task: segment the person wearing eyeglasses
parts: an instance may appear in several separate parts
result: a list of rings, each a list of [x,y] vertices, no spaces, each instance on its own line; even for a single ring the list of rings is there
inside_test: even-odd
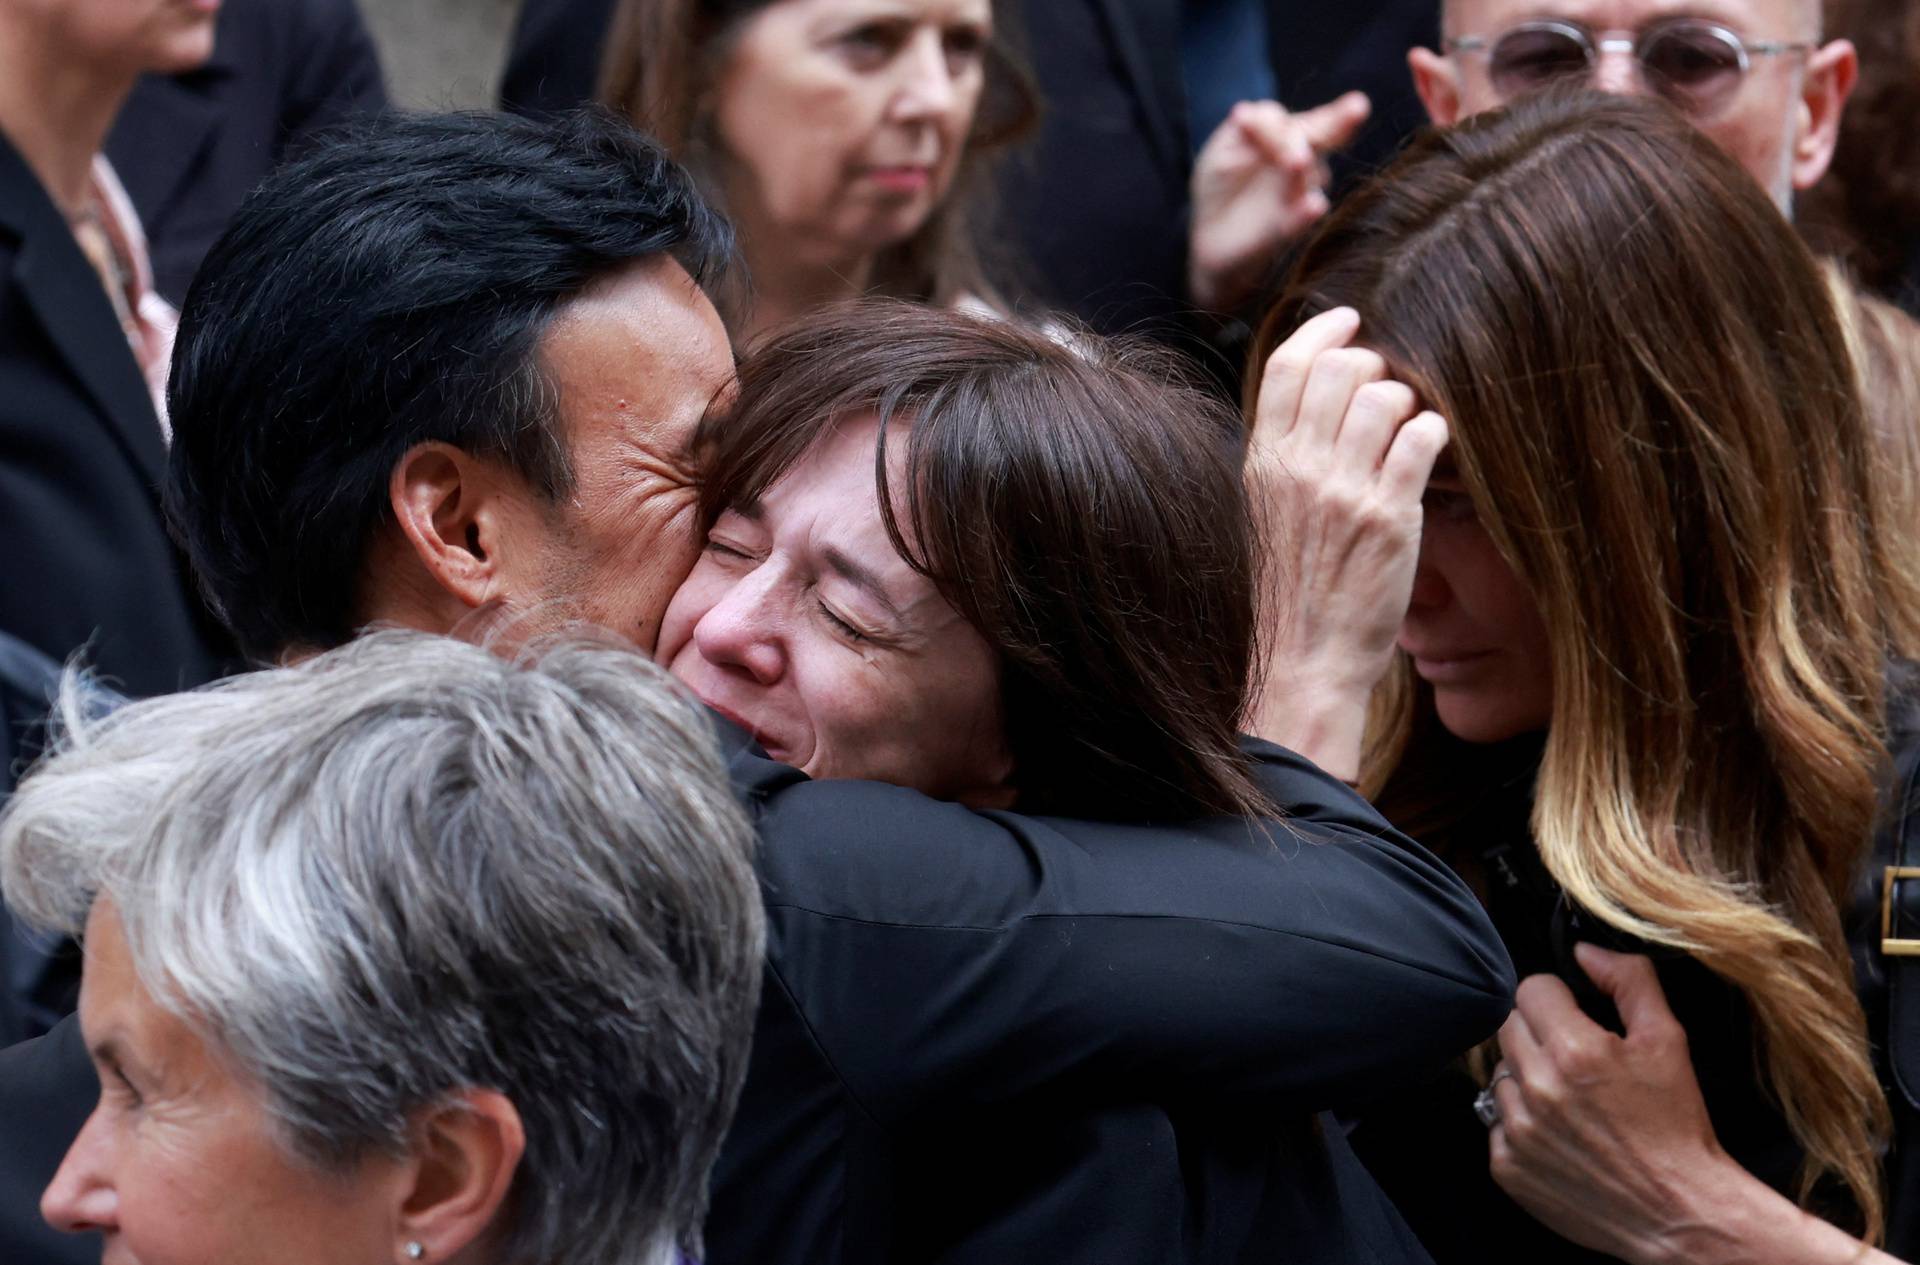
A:
[[[1444,127],[1552,84],[1572,81],[1610,92],[1663,97],[1735,157],[1791,218],[1795,193],[1820,182],[1834,156],[1842,115],[1858,76],[1859,55],[1847,39],[1823,39],[1821,0],[1442,0],[1439,48],[1413,47],[1408,53],[1414,88],[1432,122]],[[1236,109],[1245,137],[1226,127],[1195,174],[1194,290],[1200,302],[1226,308],[1245,301],[1241,291],[1202,284],[1199,277],[1259,279],[1308,234],[1327,208],[1314,161],[1323,148],[1309,135],[1291,140],[1264,116],[1279,108],[1269,103]],[[1273,190],[1266,198],[1234,196],[1240,190]],[[1299,132],[1300,115],[1285,126]]]
[[[1833,154],[1843,111],[1858,75],[1858,55],[1849,40],[1823,41],[1819,0],[1447,0],[1443,7],[1441,48],[1413,48],[1408,57],[1417,91],[1434,123],[1445,126],[1552,84],[1583,82],[1604,92],[1662,97],[1738,160],[1790,215],[1794,192],[1811,187],[1825,174]]]

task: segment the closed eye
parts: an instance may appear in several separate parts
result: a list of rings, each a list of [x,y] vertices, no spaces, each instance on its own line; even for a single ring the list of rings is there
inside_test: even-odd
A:
[[[108,1074],[101,1078],[102,1085],[111,1089],[131,1107],[139,1107],[143,1101],[141,1094],[118,1065],[111,1062],[103,1062],[99,1065]]]
[[[864,642],[869,640],[868,636],[837,614],[824,602],[820,602],[819,607],[822,613],[829,622],[841,635],[854,642]]]
[[[754,561],[754,555],[746,550],[717,537],[709,535],[704,547],[707,552],[720,558],[747,561]]]

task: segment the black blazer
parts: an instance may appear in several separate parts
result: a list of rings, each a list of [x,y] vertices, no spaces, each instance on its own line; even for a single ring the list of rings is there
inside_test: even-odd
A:
[[[0,584],[0,628],[59,660],[84,647],[90,663],[134,695],[157,694],[204,682],[215,675],[228,643],[189,587],[163,525],[157,495],[165,460],[163,439],[147,387],[98,276],[83,256],[63,217],[13,147],[0,137],[0,539],[6,545],[5,582]]]
[[[217,19],[215,54],[205,66],[177,76],[143,75],[117,119],[105,149],[140,215],[152,253],[157,290],[178,306],[199,263],[242,200],[303,138],[358,111],[385,107],[386,95],[376,49],[354,0],[226,0]]]

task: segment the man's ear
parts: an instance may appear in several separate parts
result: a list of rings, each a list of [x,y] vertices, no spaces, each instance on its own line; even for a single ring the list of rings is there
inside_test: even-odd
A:
[[[1457,65],[1445,55],[1417,45],[1408,51],[1408,62],[1416,91],[1423,104],[1432,123],[1444,127],[1454,125],[1460,118],[1460,91]]]
[[[496,1224],[526,1146],[522,1120],[511,1100],[494,1090],[468,1089],[416,1120],[414,1150],[396,1221],[402,1244],[417,1243],[424,1249],[421,1260],[446,1262],[498,1229]]]
[[[477,608],[501,595],[503,580],[499,548],[509,510],[503,497],[507,490],[499,468],[449,444],[429,441],[407,450],[393,468],[389,491],[391,508],[401,534],[427,575],[442,590],[469,608]]]
[[[1824,176],[1833,158],[1844,109],[1858,79],[1858,54],[1848,40],[1833,40],[1810,53],[1805,71],[1792,157],[1791,182],[1796,190],[1808,189]]]

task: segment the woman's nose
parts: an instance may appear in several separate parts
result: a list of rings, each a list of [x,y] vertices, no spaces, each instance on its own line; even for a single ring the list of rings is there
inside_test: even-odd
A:
[[[102,1232],[117,1229],[117,1194],[110,1178],[111,1147],[105,1135],[100,1112],[96,1109],[75,1139],[39,1203],[43,1219],[54,1228],[69,1233]]]
[[[773,577],[763,575],[765,567],[745,576],[728,589],[695,625],[692,640],[701,657],[714,665],[743,672],[762,685],[773,685],[784,673],[786,664],[785,629],[778,602],[779,588]]]
[[[897,121],[914,121],[940,117],[952,111],[957,99],[957,85],[939,32],[926,31],[917,36],[903,52],[900,60],[901,76],[893,97],[891,113]]]
[[[1409,598],[1409,609],[1416,611],[1431,611],[1442,607],[1448,599],[1448,585],[1432,557],[1431,532],[1423,532]]]

